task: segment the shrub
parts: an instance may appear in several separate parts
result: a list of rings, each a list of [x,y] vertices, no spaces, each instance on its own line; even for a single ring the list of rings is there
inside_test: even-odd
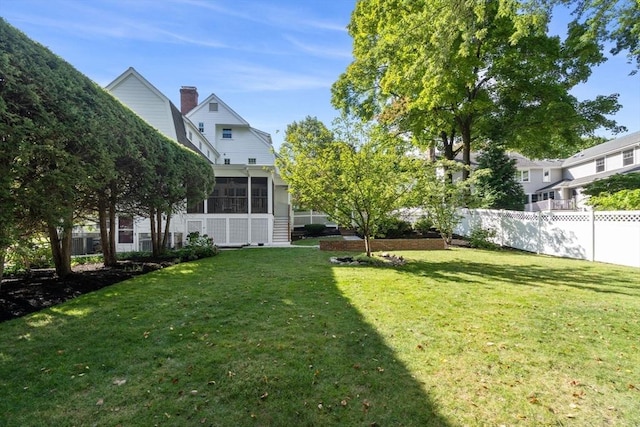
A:
[[[315,237],[322,236],[326,228],[327,227],[323,224],[306,224],[304,227],[306,232],[308,236]]]
[[[418,232],[422,234],[427,234],[433,227],[433,222],[430,218],[426,216],[422,216],[414,225],[414,229]]]
[[[478,227],[473,229],[472,230],[469,239],[469,243],[472,248],[487,249],[496,249],[500,246],[490,240],[496,236],[496,230],[491,228],[485,229]]]
[[[45,239],[40,239],[36,238],[31,240],[23,240],[8,248],[5,262],[7,266],[5,271],[12,273],[24,271],[29,271],[33,268],[49,268],[54,266],[50,243]]]
[[[186,245],[181,249],[173,252],[176,256],[177,254],[182,261],[186,261],[209,257],[217,255],[219,251],[212,238],[209,238],[206,234],[202,236],[197,232],[193,232],[188,235]]]
[[[377,236],[390,239],[397,238],[402,238],[412,233],[413,229],[410,223],[395,217],[388,217],[381,221],[381,223],[379,224]]]

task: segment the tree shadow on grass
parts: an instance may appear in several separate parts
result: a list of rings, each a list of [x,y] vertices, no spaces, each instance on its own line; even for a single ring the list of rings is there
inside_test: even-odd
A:
[[[429,277],[434,280],[479,283],[485,284],[488,279],[508,283],[514,285],[536,287],[544,285],[551,286],[565,286],[588,291],[640,297],[640,280],[634,280],[629,274],[618,271],[614,268],[605,272],[598,271],[591,266],[579,261],[570,267],[557,268],[545,265],[524,264],[510,264],[505,258],[505,263],[488,263],[472,261],[456,258],[450,262],[432,261],[412,261],[401,270],[412,274]],[[495,251],[492,255],[499,257],[506,255],[508,257],[531,256],[531,254],[523,254],[510,251],[505,253]]]
[[[4,352],[0,364],[0,393],[5,397],[0,404],[0,418],[17,420],[7,425],[28,425],[46,419],[53,424],[122,424],[151,425],[164,422],[173,425],[373,425],[448,426],[421,385],[383,339],[337,289],[330,264],[316,251],[272,249],[224,253],[218,257],[160,271],[81,297],[50,310],[0,325],[0,345]],[[295,265],[284,268],[286,257],[295,252]],[[47,317],[39,324],[39,316]]]

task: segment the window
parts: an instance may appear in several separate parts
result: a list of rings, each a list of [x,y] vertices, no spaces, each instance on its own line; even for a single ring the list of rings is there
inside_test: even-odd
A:
[[[253,165],[257,164],[256,163],[256,158],[248,158],[248,164]]]
[[[199,148],[202,152],[202,143],[203,142],[199,141]]]
[[[207,158],[210,158],[210,151],[211,150],[207,149]]]
[[[222,138],[227,139],[231,139],[232,137],[232,129],[230,128],[223,128],[222,131]]]
[[[600,159],[596,159],[596,173],[601,172],[603,172],[605,169],[605,159],[603,158],[598,158]]]
[[[252,178],[251,183],[251,213],[268,213],[268,181],[266,177],[262,178]]]
[[[635,150],[631,149],[629,150],[625,150],[622,155],[623,159],[623,166],[626,166],[634,164],[634,151]]]
[[[199,132],[204,133],[204,122],[199,122],[198,124],[198,128]]]
[[[536,203],[538,200],[538,195],[536,194],[531,194],[531,203]]]
[[[514,177],[516,181],[521,182],[529,182],[529,170],[517,170]]]
[[[118,219],[118,243],[133,243],[133,216],[120,216]]]
[[[224,164],[226,165],[230,165],[230,160],[229,158],[225,158],[224,160]]]
[[[543,171],[543,182],[550,182],[550,169],[548,168],[544,168]]]
[[[214,102],[210,102],[212,103],[209,103],[209,111],[212,112],[217,112],[218,110],[218,103]]]
[[[191,142],[193,135],[191,131],[190,130],[188,133],[188,138]]]
[[[226,178],[217,178],[214,189],[208,200],[208,213],[248,213],[248,196],[247,192],[248,183],[248,179],[240,177],[236,178]]]

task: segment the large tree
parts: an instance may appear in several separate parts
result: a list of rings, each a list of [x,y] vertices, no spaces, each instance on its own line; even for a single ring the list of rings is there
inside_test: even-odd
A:
[[[515,174],[517,171],[516,160],[508,157],[505,152],[502,146],[495,144],[490,144],[482,150],[477,159],[478,164],[477,170],[487,170],[489,173],[480,177],[476,182],[476,189],[479,194],[484,200],[483,206],[493,209],[523,210],[526,199],[526,195],[522,186],[515,178]]]
[[[570,89],[589,78],[591,67],[605,61],[596,40],[583,38],[588,27],[573,23],[565,40],[545,34],[551,11],[535,2],[508,0],[456,1],[422,0],[410,2],[399,0],[362,0],[357,2],[349,27],[353,42],[354,61],[332,86],[333,106],[365,118],[379,117],[407,134],[424,149],[437,144],[449,160],[462,151],[464,163],[469,165],[472,141],[501,141],[529,156],[554,156],[558,147],[579,143],[581,136],[603,126],[612,128],[616,125],[605,116],[618,110],[617,95],[599,97],[594,100],[580,101],[570,93]]]
[[[30,232],[45,231],[49,236],[57,274],[63,276],[71,273],[71,239],[73,227],[79,219],[98,216],[100,222],[106,263],[114,263],[115,212],[117,208],[127,213],[144,212],[167,220],[188,195],[205,198],[213,181],[213,170],[207,160],[167,139],[72,66],[0,19],[0,186],[0,262],[8,245]]]
[[[374,236],[381,221],[396,209],[405,206],[405,201],[411,192],[412,184],[411,162],[403,150],[399,149],[400,142],[381,127],[346,119],[340,120],[334,130],[335,140],[329,139],[325,126],[315,120],[306,119],[303,123],[295,123],[289,127],[277,161],[281,174],[302,205],[325,212],[340,225],[350,227],[354,226],[363,234],[367,256],[371,254],[370,239]],[[319,132],[304,132],[309,126]]]

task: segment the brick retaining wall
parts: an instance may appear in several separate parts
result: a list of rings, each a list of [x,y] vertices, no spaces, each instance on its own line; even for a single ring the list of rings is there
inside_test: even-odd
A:
[[[445,249],[443,239],[375,239],[370,241],[372,251],[389,251],[412,250],[441,250]],[[365,252],[364,240],[320,240],[320,249],[327,251],[352,251]]]

